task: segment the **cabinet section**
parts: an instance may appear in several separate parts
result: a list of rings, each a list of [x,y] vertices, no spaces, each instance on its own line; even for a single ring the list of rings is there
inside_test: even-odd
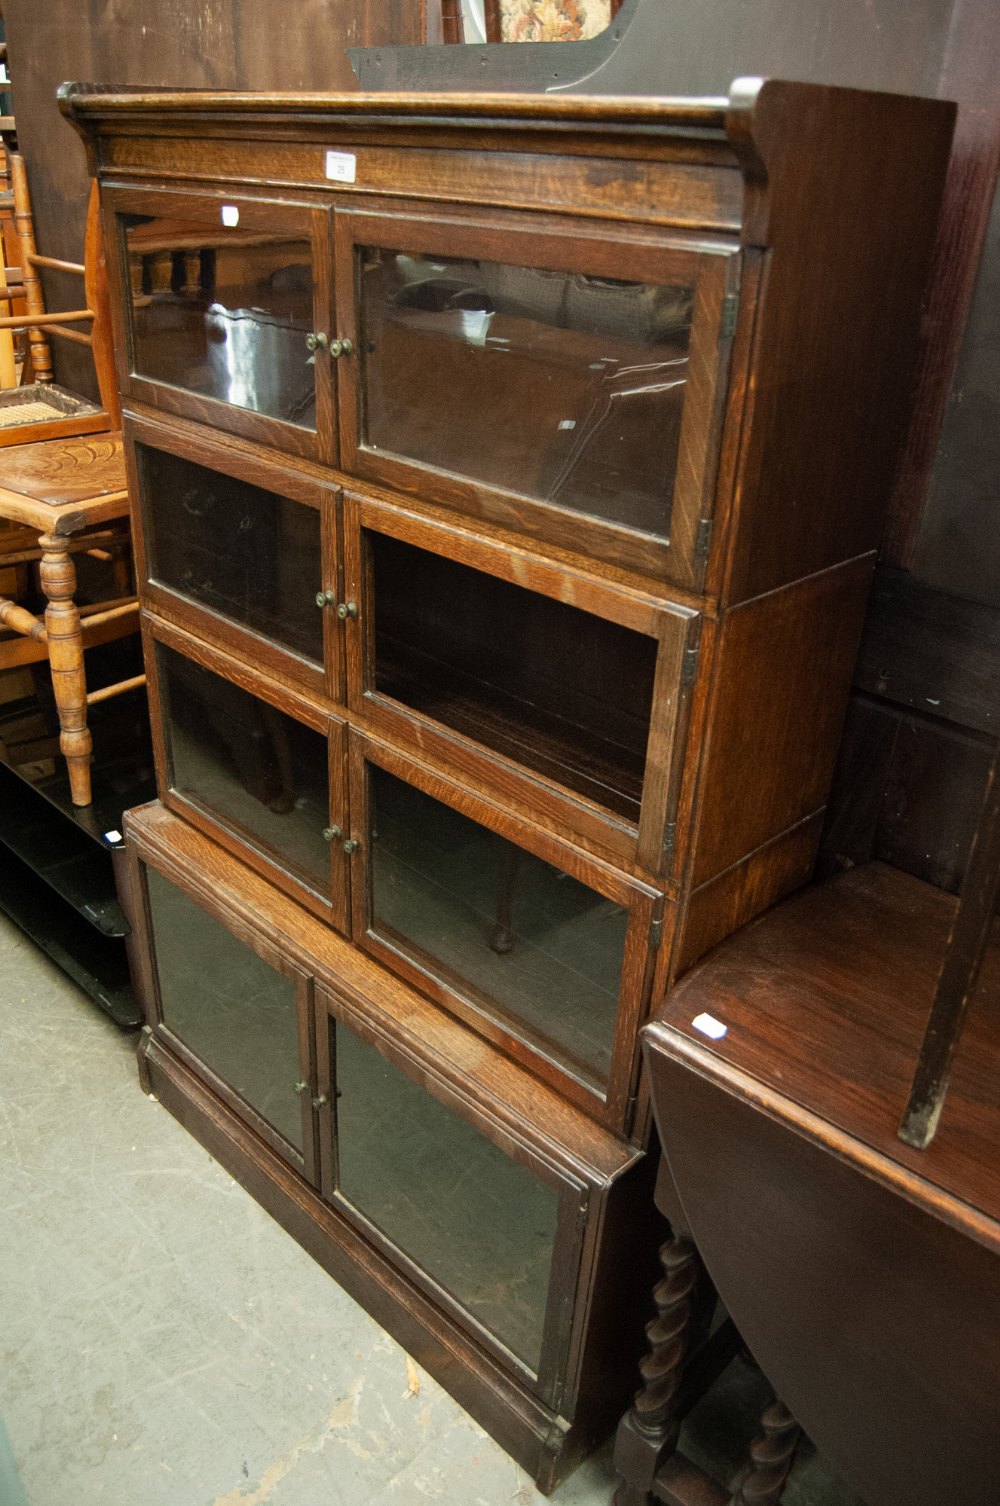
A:
[[[184,633],[154,619],[146,622],[146,649],[159,788],[165,803],[257,866],[275,882],[341,929],[347,930],[347,886],[341,828],[346,828],[345,731],[343,723],[297,698],[278,693],[272,685],[227,656],[216,653]]]
[[[534,1472],[545,1466],[549,1485],[607,1428],[629,1394],[643,1323],[642,1282],[620,1283],[622,1251],[643,1275],[654,1257],[647,1209],[652,1163],[494,1047],[365,956],[163,806],[148,806],[125,819],[131,880],[137,904],[137,941],[148,983],[150,1026],[139,1050],[143,1080],[262,1201],[416,1357]]]
[[[198,436],[127,418],[128,454],[141,522],[137,553],[146,599],[159,612],[315,693],[339,697],[342,683],[340,641],[335,622],[323,608],[337,587],[337,489],[304,475],[266,464],[232,449],[222,450]]]
[[[120,377],[123,393],[172,413],[189,416],[234,433],[268,442],[302,455],[334,462],[332,372],[329,362],[315,360],[329,325],[329,211],[265,199],[112,187],[104,193],[110,240],[117,253],[113,270],[120,282]]]
[[[687,243],[677,237],[648,238],[624,230],[604,238],[593,226],[538,217],[534,223],[498,212],[485,223],[453,214],[386,207],[377,211],[339,208],[335,218],[337,330],[354,354],[340,363],[342,468],[533,535],[541,540],[682,583],[696,583],[704,571],[698,544],[702,520],[711,514],[730,336],[724,310],[736,294],[739,261],[734,246]]]
[[[320,1118],[324,1193],[411,1274],[414,1279],[534,1389],[552,1404],[567,1329],[558,1294],[574,1284],[587,1202],[585,1185],[554,1166],[522,1139],[503,1133],[465,1096],[424,1065],[417,1074],[402,1052],[343,1023],[333,997],[319,990],[318,998],[328,1011],[325,1037],[320,1015],[319,1082],[332,1107]]]
[[[659,878],[664,864],[664,834],[673,816],[692,668],[702,621],[695,611],[611,586],[512,547],[413,515],[402,508],[348,494],[345,500],[345,593],[350,600],[346,650],[349,706],[378,731],[475,776],[557,833],[572,829],[579,843],[626,866],[640,865]]]
[[[153,1009],[151,1027],[251,1125],[263,1139],[314,1183],[317,1179],[315,1099],[315,1054],[311,1028],[311,990],[307,976],[255,933],[236,934],[206,906],[196,901],[154,867],[143,865]]]
[[[648,1000],[653,948],[663,914],[663,897],[563,842],[510,816],[475,793],[382,744],[353,731],[350,735],[353,938],[436,1001],[510,1052],[602,1120],[621,1130],[627,1117],[637,1030]]]

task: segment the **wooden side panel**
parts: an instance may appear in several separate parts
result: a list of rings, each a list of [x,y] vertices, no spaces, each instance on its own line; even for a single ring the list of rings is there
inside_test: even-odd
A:
[[[668,983],[672,983],[712,947],[767,908],[808,881],[813,869],[822,829],[823,812],[819,812],[780,835],[691,894],[678,927],[678,937],[671,959]]]
[[[726,597],[738,602],[878,545],[909,406],[919,331],[919,309],[928,276],[952,129],[951,111],[932,102],[855,93],[847,111],[843,92],[820,93],[803,111],[799,85],[766,82],[746,120],[767,181],[766,198],[748,188],[747,239],[772,247],[755,342],[756,378],[737,492],[752,504],[738,512],[727,572]],[[871,139],[893,142],[891,152],[871,152]]]
[[[689,870],[692,886],[696,888],[824,806],[835,762],[873,562],[868,556],[746,604],[728,613],[721,627],[707,743],[703,759],[695,818],[695,849]]]

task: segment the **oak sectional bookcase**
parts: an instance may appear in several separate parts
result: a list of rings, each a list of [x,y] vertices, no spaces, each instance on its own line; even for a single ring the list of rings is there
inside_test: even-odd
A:
[[[160,801],[126,822],[148,1026],[140,1049],[142,1080],[549,1490],[616,1419],[630,1388],[651,1256],[649,1117],[636,1046],[649,1007],[700,954],[811,874],[906,400],[953,114],[941,103],[744,79],[727,99],[613,100],[510,96],[286,96],[125,92],[67,85],[61,107],[83,134],[101,190],[129,460]]]

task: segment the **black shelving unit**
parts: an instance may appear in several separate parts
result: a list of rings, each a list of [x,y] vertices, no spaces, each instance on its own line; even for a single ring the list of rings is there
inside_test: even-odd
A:
[[[130,928],[116,894],[113,853],[120,842],[123,812],[156,796],[145,691],[138,690],[93,707],[89,719],[94,739],[93,802],[89,807],[73,807],[64,761],[58,751],[58,723],[43,672],[34,677],[37,693],[0,706],[0,909],[31,937],[121,1028],[137,1028],[143,1017],[130,984],[126,948]]]

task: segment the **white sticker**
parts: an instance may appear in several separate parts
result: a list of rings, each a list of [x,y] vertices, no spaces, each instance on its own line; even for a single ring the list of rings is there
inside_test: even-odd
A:
[[[707,1013],[702,1013],[692,1021],[692,1027],[714,1040],[722,1039],[728,1032],[728,1027]]]
[[[565,419],[559,422],[558,427],[559,431],[570,430],[574,430],[576,426],[576,421],[571,419]]]
[[[325,160],[325,174],[328,179],[339,182],[352,183],[356,182],[356,154],[327,150]]]
[[[123,839],[122,834],[116,830],[112,830],[104,833],[105,839],[108,843],[113,845],[121,843]]]
[[[223,225],[232,228],[236,227],[239,223],[240,213],[239,208],[235,205],[230,205],[226,204],[221,206],[221,218]]]

